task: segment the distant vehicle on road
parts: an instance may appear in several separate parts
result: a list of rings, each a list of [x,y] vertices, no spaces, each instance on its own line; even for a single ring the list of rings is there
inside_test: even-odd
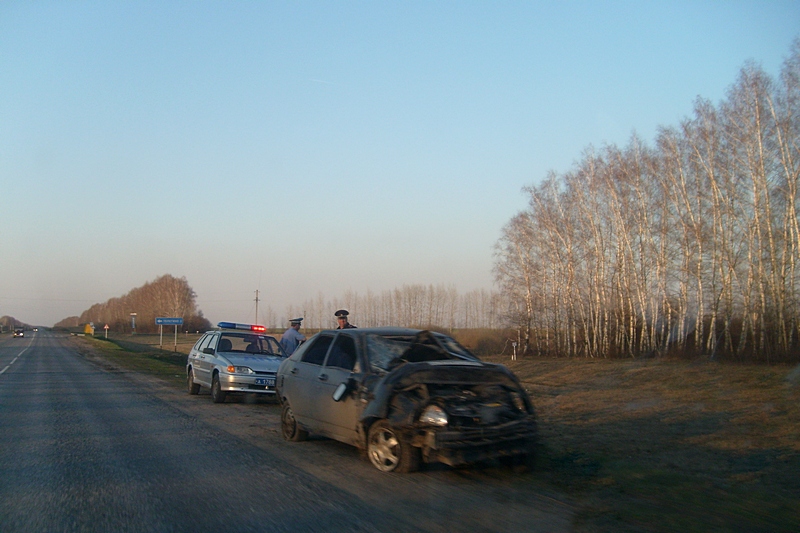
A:
[[[310,433],[320,434],[365,450],[370,461],[378,469],[385,472],[412,472],[423,462],[441,462],[452,466],[495,458],[532,467],[535,456],[537,429],[534,408],[528,395],[514,374],[503,365],[484,363],[449,336],[429,331],[400,328],[360,328],[322,331],[303,344],[279,367],[277,387],[282,406],[282,432],[285,439],[291,441],[305,440]]]
[[[15,327],[13,333],[13,337],[24,337],[24,328],[22,327]]]
[[[265,334],[266,328],[261,325],[242,324],[229,322],[219,322],[218,329],[205,333],[192,348],[188,356],[186,371],[188,393],[198,394],[202,385],[210,388],[213,403],[223,403],[229,393],[265,394],[274,395],[277,368],[287,358],[278,341],[273,337]]]

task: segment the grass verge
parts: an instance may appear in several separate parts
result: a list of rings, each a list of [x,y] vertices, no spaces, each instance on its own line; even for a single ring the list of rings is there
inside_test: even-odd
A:
[[[716,364],[711,362],[522,360],[487,358],[508,365],[522,380],[534,399],[539,415],[542,446],[539,476],[582,501],[576,528],[580,531],[800,531],[800,385],[789,367]]]
[[[185,372],[187,357],[187,353],[162,350],[148,343],[140,343],[120,338],[82,337],[72,337],[93,355],[101,357],[113,365],[129,370],[155,376],[177,386],[182,386],[185,382]]]

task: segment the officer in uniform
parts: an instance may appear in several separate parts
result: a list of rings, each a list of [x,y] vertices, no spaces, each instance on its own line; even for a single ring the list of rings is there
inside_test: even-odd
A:
[[[348,329],[355,328],[357,327],[349,323],[348,319],[349,311],[342,309],[335,312],[335,316],[338,321],[338,325],[337,329]]]
[[[300,343],[306,340],[305,336],[299,333],[299,331],[303,318],[290,319],[290,328],[285,331],[281,337],[280,344],[287,355],[291,355],[296,350]]]

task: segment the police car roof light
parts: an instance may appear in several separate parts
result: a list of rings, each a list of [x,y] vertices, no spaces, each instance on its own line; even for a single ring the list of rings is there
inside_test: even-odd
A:
[[[255,332],[262,333],[266,332],[266,327],[262,325],[258,325],[244,324],[228,322],[221,322],[216,325],[220,328],[225,329],[236,329],[247,330]]]

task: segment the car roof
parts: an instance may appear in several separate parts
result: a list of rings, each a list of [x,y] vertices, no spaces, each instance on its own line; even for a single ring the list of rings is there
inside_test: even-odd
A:
[[[394,327],[371,327],[369,328],[359,328],[337,329],[322,330],[320,333],[341,333],[351,335],[367,334],[384,335],[414,335],[424,330],[410,328]]]

